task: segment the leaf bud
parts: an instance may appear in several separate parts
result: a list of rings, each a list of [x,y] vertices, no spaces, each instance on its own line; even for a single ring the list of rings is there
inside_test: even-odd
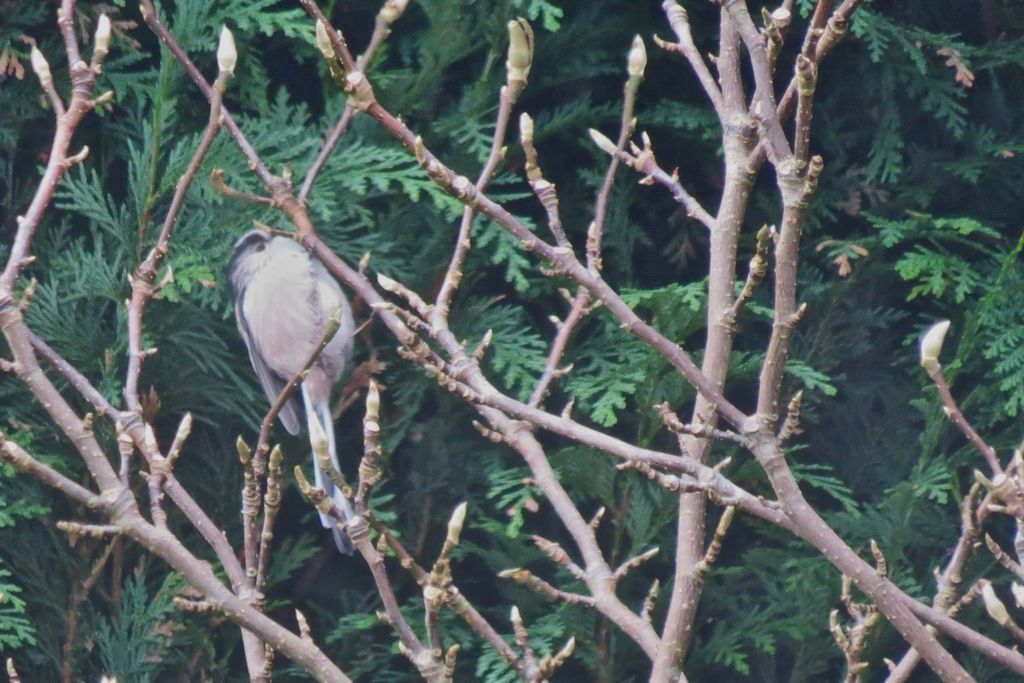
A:
[[[389,277],[381,273],[377,273],[377,278],[378,284],[386,291],[393,293],[399,293],[400,288],[397,282]]]
[[[328,437],[318,419],[309,420],[310,441],[314,451],[318,456],[322,452],[327,454],[328,444]]]
[[[49,64],[42,52],[33,44],[30,53],[30,61],[33,69],[42,84],[47,84],[52,82],[52,76]]]
[[[379,416],[380,400],[379,388],[376,381],[372,379],[369,382],[366,399],[366,405],[367,413],[375,417]]]
[[[992,586],[991,582],[986,581],[982,587],[982,597],[986,610],[992,619],[1001,625],[1005,625],[1010,622],[1010,617],[1007,609],[1004,604],[997,596]]]
[[[101,14],[98,20],[94,36],[93,57],[94,60],[100,60],[104,58],[108,52],[111,36],[111,23],[109,17],[105,14]]]
[[[920,343],[920,362],[923,367],[927,367],[934,364],[937,365],[939,355],[940,355],[945,336],[950,326],[950,321],[946,320],[934,324],[923,336]]]
[[[217,61],[220,72],[229,74],[233,76],[235,67],[237,62],[237,53],[234,39],[230,30],[224,25],[220,34],[219,44],[217,51]]]
[[[603,151],[610,155],[614,155],[617,150],[617,146],[607,137],[595,129],[591,128],[588,132],[594,143]]]
[[[329,60],[335,57],[333,45],[327,32],[326,27],[322,21],[317,20],[315,29],[317,46],[325,58]]]
[[[534,135],[534,122],[528,113],[524,112],[520,115],[519,127],[521,140],[525,142],[532,142]]]
[[[409,0],[387,0],[382,7],[378,15],[389,25],[393,23],[403,14],[409,3]]]
[[[631,49],[628,54],[627,65],[627,73],[632,78],[643,78],[647,62],[647,55],[644,42],[639,34],[634,37]]]
[[[1011,591],[1018,608],[1024,608],[1024,585],[1015,582],[1011,584]]]
[[[523,82],[527,80],[532,65],[533,53],[533,42],[534,38],[531,26],[524,18],[518,18],[508,23],[509,43],[506,66],[507,70],[507,79],[509,83],[516,81]]]
[[[462,532],[467,512],[467,503],[462,501],[454,510],[448,524],[447,541],[452,544],[458,544]]]

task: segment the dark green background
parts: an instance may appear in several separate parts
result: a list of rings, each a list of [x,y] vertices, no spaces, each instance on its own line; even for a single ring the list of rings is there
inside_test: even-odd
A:
[[[796,336],[786,391],[805,388],[805,434],[792,444],[791,459],[809,497],[847,541],[863,552],[876,539],[897,582],[913,595],[931,598],[933,568],[942,564],[958,533],[958,504],[980,459],[946,423],[916,359],[915,337],[935,318],[953,319],[943,359],[964,412],[1003,455],[1019,442],[1024,393],[1024,281],[1019,263],[1024,9],[1012,0],[946,1],[867,2],[847,39],[821,68],[812,149],[826,160],[802,250],[800,298],[810,309]],[[585,129],[617,130],[626,52],[635,32],[644,36],[650,58],[637,106],[638,128],[651,134],[658,158],[713,212],[722,183],[718,125],[684,60],[655,48],[649,37],[672,35],[656,2],[414,1],[370,70],[378,97],[456,171],[474,177],[487,150],[503,73],[506,21],[527,14],[537,31],[533,71],[519,108],[534,115],[541,166],[559,191],[566,230],[580,248],[607,159],[591,145]],[[87,162],[69,172],[37,237],[32,275],[41,283],[27,320],[117,402],[125,367],[125,277],[150,244],[206,118],[205,102],[144,27],[119,24],[99,88],[115,91],[113,106],[85,121],[74,141],[93,150]],[[452,506],[468,499],[470,519],[453,568],[458,586],[506,634],[509,606],[518,604],[541,655],[575,634],[579,647],[558,680],[641,681],[649,674],[643,653],[589,611],[552,604],[495,578],[498,570],[521,565],[571,591],[582,588],[540,555],[528,538],[535,533],[570,544],[514,454],[479,437],[470,424],[473,413],[395,355],[386,330],[371,325],[356,354],[385,359],[383,423],[388,465],[374,505],[424,563],[436,556]],[[146,343],[161,350],[145,364],[141,385],[160,400],[153,422],[165,444],[186,409],[198,419],[178,474],[238,546],[240,472],[232,445],[239,434],[252,442],[264,404],[230,316],[222,263],[232,241],[256,219],[279,224],[280,216],[218,197],[206,177],[217,166],[238,189],[259,189],[228,136],[220,136],[185,204],[170,255],[177,284],[146,309]],[[839,576],[823,559],[779,530],[739,517],[709,578],[686,670],[690,680],[820,681],[840,678],[844,661],[827,634],[828,611],[838,606]],[[265,160],[301,179],[344,103],[312,44],[311,24],[296,4],[266,0],[188,1],[161,5],[165,22],[210,77],[221,23],[234,30],[241,59],[225,100]],[[370,250],[370,267],[431,295],[439,283],[457,227],[458,207],[437,192],[412,159],[369,119],[358,118],[315,186],[309,207],[325,240],[353,262]],[[241,680],[245,673],[236,629],[178,612],[168,603],[181,581],[128,543],[120,570],[109,569],[78,610],[79,628],[71,659],[76,678],[117,675],[120,680]],[[25,680],[55,680],[62,662],[69,594],[103,548],[86,539],[71,548],[52,522],[88,515],[3,467],[0,490],[0,652],[15,659]],[[292,605],[305,611],[326,651],[357,680],[415,680],[389,629],[373,618],[379,604],[361,559],[339,557],[294,487],[288,488],[279,522],[269,594],[271,615],[292,625]],[[607,227],[606,278],[659,327],[697,353],[702,341],[706,235],[659,187],[640,186],[627,168],[615,184]],[[487,370],[503,387],[528,393],[543,364],[552,315],[565,310],[555,285],[497,227],[478,219],[475,245],[451,316],[457,332],[474,343],[490,327],[496,332]],[[553,410],[575,395],[578,417],[648,446],[673,447],[648,406],[664,400],[683,410],[693,394],[665,364],[599,313],[583,324],[569,357],[576,369],[548,401]],[[0,1],[0,48],[22,60],[26,77],[0,76],[0,230],[6,244],[38,181],[53,123],[29,66],[24,34],[38,40],[63,88],[67,74],[51,2]],[[638,608],[652,579],[670,577],[675,512],[672,495],[552,437],[543,437],[562,480],[585,514],[608,507],[600,538],[612,563],[657,544],[663,552],[624,581],[620,593]],[[0,376],[0,427],[42,459],[84,482],[74,451],[11,376]],[[768,290],[762,289],[741,322],[727,393],[746,409],[770,327]],[[462,643],[458,680],[512,681],[502,661],[449,612],[444,612],[445,643]],[[509,154],[490,192],[543,232],[543,213],[525,186],[513,124]],[[377,3],[337,1],[324,7],[357,52],[369,37]],[[773,176],[765,169],[746,220],[740,259],[749,259],[757,227],[779,220]],[[718,9],[695,0],[687,2],[699,48],[714,51]],[[899,658],[906,646],[885,626],[869,645],[870,681],[884,676],[882,657]],[[358,406],[338,421],[340,451],[351,474],[361,451]],[[119,21],[140,22],[134,5],[80,2],[84,36],[102,8]],[[412,624],[422,624],[419,590],[395,565],[392,573]],[[753,492],[770,492],[750,458],[736,452],[732,478]],[[1007,574],[979,552],[967,578],[988,575],[1009,605]],[[1011,680],[980,658],[953,649],[980,681]],[[290,464],[306,462],[306,444],[279,431]],[[998,518],[987,529],[1009,549],[1013,530]],[[972,87],[956,81],[950,49],[974,77]],[[962,615],[969,624],[993,632],[979,605]],[[200,552],[199,540],[172,514],[172,524]],[[277,662],[281,681],[299,677],[286,661]],[[809,2],[800,0],[801,17],[790,36],[801,34]],[[779,67],[789,79],[793,45]],[[114,454],[112,429],[97,429]]]

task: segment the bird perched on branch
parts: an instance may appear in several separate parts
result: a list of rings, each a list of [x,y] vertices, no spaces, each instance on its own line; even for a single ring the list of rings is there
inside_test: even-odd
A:
[[[293,239],[263,230],[253,230],[242,236],[235,244],[228,260],[227,273],[235,302],[236,322],[248,349],[250,359],[271,404],[291,378],[300,373],[328,332],[330,319],[340,317],[338,330],[313,363],[301,385],[303,407],[314,451],[313,462],[316,486],[324,489],[348,520],[353,515],[349,501],[322,470],[315,453],[317,440],[326,437],[329,455],[335,469],[339,469],[330,403],[331,390],[344,373],[351,354],[354,326],[351,309],[338,284],[318,260]],[[280,411],[279,418],[290,434],[297,434],[300,427],[300,410],[297,398],[293,394]],[[350,540],[329,515],[320,513],[324,528],[330,528],[339,551],[351,555],[353,548]]]

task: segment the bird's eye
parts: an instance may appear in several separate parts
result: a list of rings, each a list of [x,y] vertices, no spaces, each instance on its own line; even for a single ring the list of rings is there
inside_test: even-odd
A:
[[[258,242],[254,247],[255,252],[260,252],[264,250],[266,245],[262,242]]]

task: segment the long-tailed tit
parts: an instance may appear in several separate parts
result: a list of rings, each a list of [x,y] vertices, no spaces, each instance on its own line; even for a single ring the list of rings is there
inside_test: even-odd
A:
[[[337,283],[320,263],[293,239],[254,229],[242,236],[233,247],[227,266],[227,273],[234,298],[237,325],[248,349],[250,359],[269,401],[273,402],[286,383],[300,371],[325,334],[328,321],[340,312],[341,327],[313,364],[301,386],[301,394],[311,441],[319,434],[326,433],[329,453],[334,467],[339,468],[330,403],[331,390],[341,377],[350,358],[354,332],[353,318],[349,304]],[[353,515],[349,502],[322,471],[314,452],[313,461],[316,485],[327,492],[348,519]],[[298,400],[293,395],[280,412],[278,417],[290,434],[297,434],[300,429]],[[331,528],[337,548],[344,553],[352,554],[352,542],[328,515],[320,514],[324,528]]]

